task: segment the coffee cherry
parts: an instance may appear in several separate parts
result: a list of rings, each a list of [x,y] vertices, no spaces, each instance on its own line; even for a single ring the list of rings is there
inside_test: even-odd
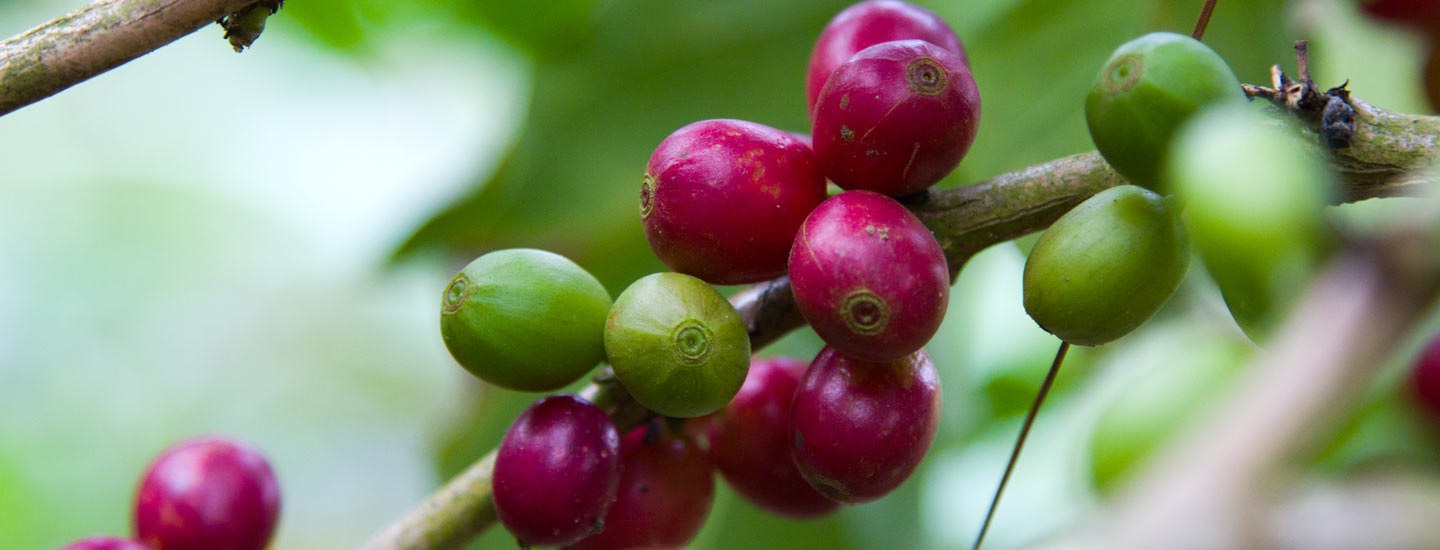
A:
[[[789,268],[793,292],[802,315],[826,343],[860,359],[883,361],[901,358],[923,347],[935,333],[944,317],[948,302],[950,278],[943,252],[931,232],[911,213],[891,198],[867,191],[849,191],[830,198],[815,209],[800,230],[791,252]]]
[[[1092,140],[1107,162],[1134,184],[1165,192],[1160,186],[1160,165],[1177,129],[1192,116],[1209,104],[1244,98],[1240,84],[1222,58],[1202,42],[1176,33],[1157,32],[1142,36],[1120,46],[1099,72],[1086,99],[1085,114]]]
[[[525,391],[552,391],[575,381],[604,358],[603,337],[604,321],[611,305],[609,294],[593,276],[567,258],[541,250],[513,249],[492,252],[475,259],[450,281],[442,297],[441,330],[445,344],[456,361],[467,370],[487,382],[510,389]]]
[[[60,550],[152,550],[146,546],[132,540],[115,537],[92,537],[72,542]]]
[[[739,392],[723,410],[705,419],[704,432],[709,444],[708,455],[719,471],[737,492],[759,507],[776,514],[796,518],[808,518],[827,514],[838,508],[838,504],[821,495],[802,478],[791,457],[788,434],[791,402],[808,365],[805,361],[788,358],[769,358],[753,360],[747,379]]]
[[[1196,249],[1220,289],[1233,316],[1252,339],[1260,341],[1293,302],[1331,244],[1323,210],[1333,192],[1333,178],[1323,161],[1308,154],[1297,134],[1244,105],[1218,106],[1199,115],[1178,134],[1166,173],[1172,189],[1185,206],[1185,220]]]
[[[820,92],[827,80],[839,66],[867,47],[890,41],[917,39],[931,43],[955,54],[968,65],[965,52],[960,40],[945,21],[929,10],[906,2],[891,0],[870,0],[853,5],[838,13],[827,25],[818,38],[809,61],[806,86],[807,98],[807,112],[813,113]]]
[[[806,215],[826,197],[825,180],[807,143],[789,133],[755,123],[736,120],[707,120],[687,125],[664,139],[652,155],[642,182],[640,209],[647,239],[653,251],[671,269],[717,284],[751,283],[783,275],[790,243]]]
[[[1428,30],[1434,30],[1440,27],[1440,0],[1361,0],[1360,4],[1363,13],[1377,20],[1407,25],[1423,31]]]
[[[865,189],[897,197],[924,191],[950,173],[964,157],[973,142],[980,117],[980,97],[971,73],[961,56],[919,39],[881,43],[864,49],[836,69],[822,89],[814,111],[813,136],[815,151],[824,175],[844,189]]]
[[[1025,310],[1041,327],[1065,341],[1078,345],[1100,345],[1126,335],[1153,316],[1177,289],[1188,269],[1190,254],[1188,236],[1170,203],[1154,193],[1128,184],[1100,192],[1066,213],[1041,235],[1025,264],[1023,283]]]
[[[602,531],[574,545],[575,550],[599,550],[680,548],[692,540],[703,525],[713,500],[714,484],[711,466],[700,449],[690,439],[667,436],[654,424],[638,427],[626,435],[621,444],[623,468],[618,495],[604,519]]]
[[[743,385],[749,365],[750,343],[745,326],[731,304],[715,290],[698,279],[678,273],[658,273],[639,279],[620,295],[610,313],[604,331],[605,349],[618,379],[638,403],[655,412],[672,417],[694,417],[712,413],[724,406]]]
[[[1440,421],[1440,334],[1436,334],[1430,341],[1413,364],[1410,379],[1410,386],[1412,394],[1423,407],[1425,413],[1433,419]]]
[[[885,362],[872,362],[851,358],[828,346],[814,359],[792,402],[789,437],[794,460],[804,478],[818,491],[834,501],[850,504],[866,502],[883,497],[904,482],[922,461],[936,433],[940,419],[941,399],[939,380],[931,360],[923,350],[897,360]]]
[[[267,461],[258,451],[245,444],[216,437],[204,437],[183,442],[165,451],[148,468],[139,487],[134,513],[135,537],[154,550],[260,550],[267,546],[277,522],[280,504],[280,492],[276,478]]]
[[[567,545],[576,542],[595,531],[616,495],[621,474],[620,437],[610,417],[592,404],[571,395],[555,395],[538,401],[518,417],[505,436],[498,450],[493,472],[493,498],[497,516],[511,534],[527,545]]]

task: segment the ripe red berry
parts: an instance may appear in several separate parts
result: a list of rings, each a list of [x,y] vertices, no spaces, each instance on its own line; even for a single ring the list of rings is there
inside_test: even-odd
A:
[[[1440,22],[1440,0],[1362,0],[1361,5],[1362,11],[1374,19],[1408,25],[1422,30],[1435,29]]]
[[[759,124],[736,120],[707,120],[686,125],[662,141],[652,155],[642,182],[640,209],[647,239],[656,255],[671,269],[720,285],[757,282],[783,274],[790,241],[807,214],[825,198],[825,182],[810,147],[790,133]]]
[[[618,495],[604,519],[602,532],[580,541],[573,547],[577,550],[680,548],[693,539],[703,525],[713,500],[714,484],[711,465],[702,452],[690,439],[663,434],[657,425],[651,424],[634,429],[625,436],[621,443],[623,468]]]
[[[556,395],[537,401],[518,418],[507,433],[498,451],[493,473],[493,494],[495,510],[500,520],[516,538],[528,545],[568,545],[576,542],[593,532],[615,498],[621,471],[619,435],[608,415],[590,403],[570,395]]]
[[[964,62],[968,63],[962,43],[947,23],[933,12],[906,2],[894,0],[871,0],[856,4],[842,11],[831,20],[820,34],[810,58],[807,74],[807,110],[813,113],[820,91],[835,69],[862,50],[873,45],[891,41],[917,39],[927,41],[955,54]]]
[[[858,358],[876,361],[897,359],[920,349],[930,340],[943,320],[948,303],[950,278],[943,252],[931,232],[911,213],[891,198],[867,191],[852,191],[839,194],[818,206],[803,225],[792,249],[789,269],[794,296],[804,317],[827,344]]]
[[[821,495],[802,478],[791,457],[788,435],[791,402],[808,365],[805,361],[789,358],[754,359],[742,389],[721,412],[706,418],[705,433],[709,443],[709,456],[717,469],[737,492],[759,507],[776,514],[798,518],[808,518],[827,514],[838,508],[838,504]]]
[[[148,547],[132,540],[115,537],[93,537],[75,541],[64,547],[60,550],[150,550]]]
[[[812,136],[817,159],[825,176],[842,188],[871,190],[896,197],[921,192],[945,177],[960,163],[974,140],[980,117],[980,97],[970,70],[959,56],[920,39],[881,43],[864,49],[835,70],[822,90],[815,108]]]
[[[868,362],[846,356],[827,346],[812,363],[792,403],[790,438],[794,460],[805,479],[825,496],[842,503],[861,503],[881,498],[899,486],[919,466],[933,439],[940,421],[941,397],[938,377],[930,358],[923,350],[890,362]]]
[[[1440,421],[1440,334],[1437,334],[1427,345],[1415,362],[1412,368],[1410,382],[1412,392],[1427,414]]]
[[[280,504],[279,486],[270,465],[258,451],[245,444],[217,437],[203,437],[182,442],[161,454],[150,466],[140,484],[134,514],[136,538],[155,550],[261,550],[267,546],[277,522]]]

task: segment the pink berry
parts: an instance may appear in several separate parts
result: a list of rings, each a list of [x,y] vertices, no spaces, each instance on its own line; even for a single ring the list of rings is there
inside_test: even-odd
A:
[[[827,347],[814,359],[792,403],[790,437],[794,460],[805,479],[825,496],[842,503],[863,503],[883,497],[904,482],[921,463],[938,429],[941,407],[941,392],[935,368],[923,350],[891,362],[870,362],[852,358]]]
[[[693,539],[703,525],[713,500],[714,484],[711,465],[702,452],[690,439],[663,434],[657,425],[644,425],[629,432],[621,442],[623,468],[618,495],[604,519],[602,532],[580,541],[573,547],[577,550],[681,548]]]
[[[500,520],[516,538],[528,545],[558,546],[575,543],[595,530],[616,496],[621,472],[620,437],[608,415],[590,403],[570,395],[557,395],[542,399],[525,411],[512,425],[499,448],[493,472],[493,494],[495,509]]]
[[[815,153],[824,175],[842,188],[871,190],[894,196],[903,196],[923,191],[944,178],[960,163],[974,140],[980,117],[980,97],[970,70],[959,56],[920,39],[881,43],[862,50],[836,70],[821,91],[814,113],[812,137]]]
[[[911,213],[890,197],[866,191],[843,192],[821,204],[806,220],[794,242],[789,267],[792,289],[801,313],[826,343],[854,357],[875,361],[899,359],[923,347],[935,333],[944,317],[948,303],[950,278],[943,252],[931,232]]]
[[[820,494],[805,481],[791,458],[788,435],[791,402],[808,365],[805,361],[788,358],[771,358],[753,360],[745,382],[739,392],[722,411],[706,419],[706,436],[709,442],[709,456],[719,471],[737,492],[759,507],[776,514],[798,518],[816,517],[836,510],[839,505]]]
[[[261,453],[245,444],[217,437],[203,437],[183,442],[165,451],[150,466],[140,484],[134,513],[135,537],[155,550],[261,550],[268,545],[278,519],[280,504],[279,486],[271,467]]]
[[[60,550],[150,550],[148,547],[132,540],[115,537],[105,537],[93,537],[75,541],[64,547]]]
[[[1435,419],[1440,420],[1440,334],[1437,334],[1427,345],[1415,362],[1411,372],[1411,386],[1412,392],[1427,413]]]
[[[647,238],[655,254],[671,269],[717,284],[737,284],[761,281],[783,275],[790,242],[806,215],[825,198],[825,182],[809,146],[790,133],[759,124],[736,120],[707,120],[686,125],[662,141],[651,157],[642,183],[640,210]]]
[[[969,64],[961,41],[945,21],[930,11],[906,2],[891,0],[871,0],[856,4],[842,11],[831,20],[819,36],[810,58],[807,74],[807,110],[813,113],[820,91],[835,69],[862,50],[873,45],[891,41],[915,39],[927,41],[955,54],[964,62]]]

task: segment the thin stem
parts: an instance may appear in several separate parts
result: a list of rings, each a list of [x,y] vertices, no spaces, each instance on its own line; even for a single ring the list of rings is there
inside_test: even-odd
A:
[[[1201,12],[1191,33],[1192,39],[1201,40],[1207,27],[1216,4],[1218,0],[1206,0]]]
[[[990,504],[989,509],[973,547],[974,550],[979,550],[983,542],[996,510],[1027,439],[1030,431],[1041,407],[1052,387],[1061,365],[1070,346],[1068,342],[1062,341],[1057,351],[1051,366],[1026,417],[1000,482]]]

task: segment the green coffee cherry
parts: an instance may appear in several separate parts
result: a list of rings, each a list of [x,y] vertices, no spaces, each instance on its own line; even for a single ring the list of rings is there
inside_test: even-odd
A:
[[[488,253],[474,260],[452,279],[442,295],[441,330],[445,344],[457,362],[477,377],[495,385],[522,391],[551,391],[572,383],[604,359],[603,329],[612,300],[602,285],[585,270],[565,257],[541,250],[513,249]]]
[[[1185,206],[1185,220],[1201,257],[1219,287],[1234,318],[1253,340],[1262,340],[1275,320],[1282,318],[1332,244],[1323,210],[1334,190],[1334,179],[1324,162],[1307,152],[1296,132],[1244,105],[1218,106],[1199,115],[1178,134],[1166,173],[1170,186]]]
[[[1196,112],[1213,103],[1244,99],[1240,84],[1223,59],[1207,46],[1187,36],[1165,32],[1155,32],[1135,39],[1120,46],[1101,69],[1086,99],[1085,113],[1092,140],[1107,162],[1134,184],[1158,190],[1161,162],[1177,129]]]
[[[1149,319],[1172,295],[1183,279],[1189,264],[1189,239],[1175,212],[1165,199],[1140,187],[1127,185],[1108,189],[1088,199],[1064,215],[1040,236],[1027,260],[1023,275],[1024,309],[1042,328],[1075,345],[1100,345],[1123,336]]]
[[[638,403],[655,412],[672,417],[697,417],[719,410],[739,391],[749,369],[750,341],[744,324],[730,303],[714,289],[699,279],[678,273],[658,273],[639,279],[619,296],[609,314],[604,333],[605,350],[617,377]]]

